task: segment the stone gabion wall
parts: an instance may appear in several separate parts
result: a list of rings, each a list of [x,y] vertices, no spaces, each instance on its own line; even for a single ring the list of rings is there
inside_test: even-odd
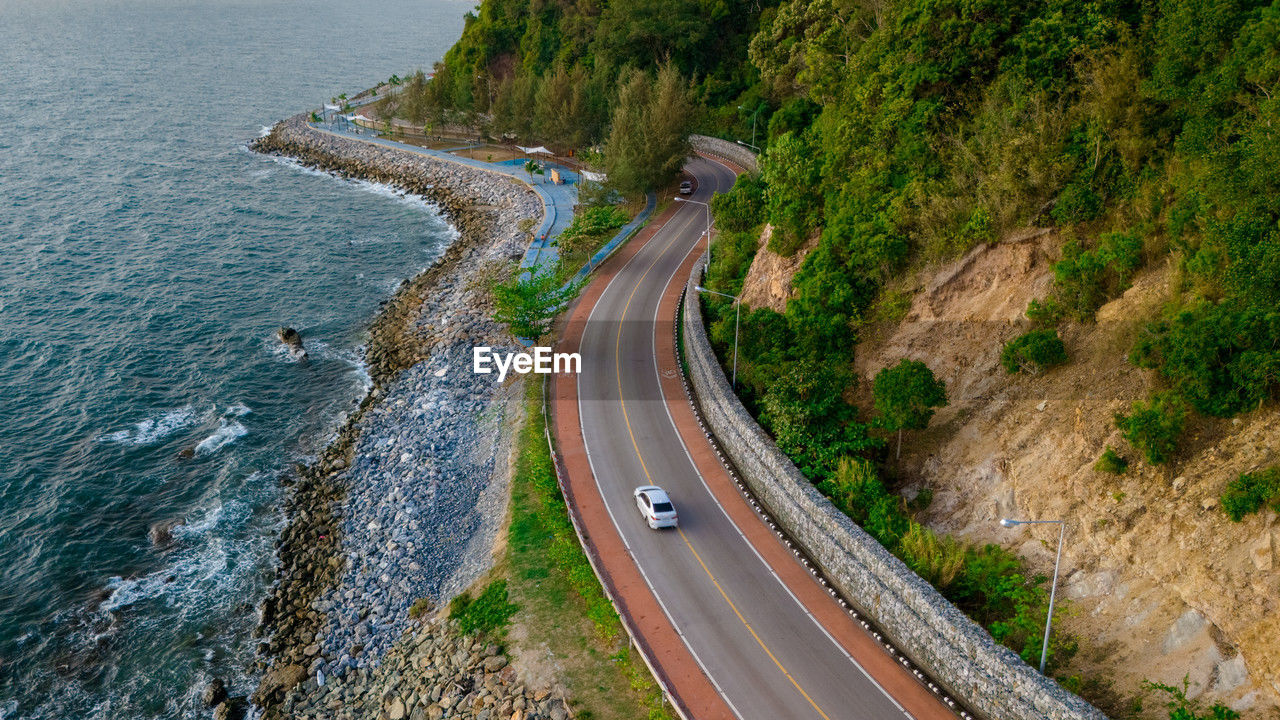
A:
[[[708,341],[694,286],[705,268],[705,255],[689,279],[683,321],[685,356],[694,393],[708,425],[753,492],[784,530],[798,542],[848,600],[875,622],[903,652],[973,711],[992,720],[1106,720],[1100,711],[1037,672],[977,625],[822,496],[745,410],[732,391]]]
[[[758,171],[757,155],[748,148],[722,139],[700,135],[690,135],[690,141],[695,151],[717,156],[728,160],[753,173]]]

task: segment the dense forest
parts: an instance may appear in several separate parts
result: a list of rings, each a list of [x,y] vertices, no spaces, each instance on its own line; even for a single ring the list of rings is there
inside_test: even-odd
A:
[[[1055,270],[1054,292],[1030,308],[1031,317],[1048,329],[1064,319],[1086,321],[1143,266],[1171,254],[1182,268],[1182,300],[1154,322],[1131,356],[1135,363],[1157,369],[1170,386],[1162,406],[1224,417],[1273,398],[1280,375],[1280,242],[1280,137],[1280,4],[1216,0],[1070,3],[991,0],[817,0],[813,2],[485,0],[431,78],[412,77],[400,97],[400,113],[421,122],[474,122],[492,135],[544,141],[565,149],[609,149],[610,129],[635,104],[673,111],[704,133],[749,140],[754,125],[765,151],[760,178],[748,178],[720,204],[720,228],[747,234],[765,221],[773,225],[772,249],[786,256],[811,243],[785,316],[754,318],[744,377],[754,403],[797,365],[855,352],[860,327],[876,316],[885,279],[918,261],[953,256],[1018,226],[1055,225],[1072,238]],[[715,269],[718,281],[732,292],[753,249],[727,238]],[[673,170],[637,181],[652,184]]]
[[[1189,414],[1228,418],[1274,400],[1280,384],[1280,53],[1280,3],[1239,0],[754,0],[484,0],[431,79],[419,73],[399,95],[397,112],[420,123],[472,123],[493,136],[534,139],[603,159],[623,154],[617,131],[677,114],[686,128],[762,146],[761,169],[714,203],[718,229],[708,285],[737,295],[765,224],[772,226],[770,249],[784,256],[806,252],[784,313],[761,307],[743,317],[739,377],[743,399],[804,471],[864,526],[1025,657],[1034,656],[1043,587],[997,548],[962,548],[913,525],[906,503],[884,490],[875,465],[887,454],[886,431],[914,427],[925,407],[945,403],[945,391],[908,367],[883,379],[874,409],[849,405],[852,358],[864,327],[902,311],[902,299],[883,291],[895,276],[1029,226],[1054,226],[1065,240],[1050,294],[1027,308],[1036,329],[1005,347],[1004,363],[1011,373],[1068,361],[1056,329],[1064,322],[1087,323],[1145,267],[1168,262],[1176,268],[1173,301],[1151,319],[1127,357],[1161,377],[1163,389],[1114,419],[1135,452],[1156,465],[1174,458]],[[1280,501],[1275,472],[1242,477],[1225,506],[1232,518]],[[733,317],[729,301],[704,300],[718,347],[732,343]],[[676,170],[670,166],[624,181],[634,187],[658,185]],[[893,411],[894,393],[917,405],[915,418]]]

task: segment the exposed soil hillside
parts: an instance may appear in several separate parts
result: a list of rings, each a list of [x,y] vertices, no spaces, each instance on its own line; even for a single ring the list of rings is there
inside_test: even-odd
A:
[[[1180,455],[1169,467],[1147,467],[1119,436],[1112,415],[1150,392],[1155,376],[1125,362],[1135,333],[1169,295],[1167,267],[1145,270],[1127,293],[1100,309],[1097,323],[1062,328],[1071,363],[1034,377],[1006,375],[998,361],[1001,344],[1029,327],[1023,313],[1030,299],[1045,296],[1060,241],[1051,231],[1025,231],[1000,243],[978,247],[961,259],[921,274],[906,318],[859,346],[856,368],[867,381],[876,371],[905,357],[925,361],[947,385],[950,404],[936,415],[929,429],[907,437],[897,471],[906,494],[931,487],[935,498],[920,520],[973,542],[996,542],[1019,551],[1038,572],[1052,573],[1055,527],[1001,529],[999,518],[1065,518],[1068,522],[1062,565],[1067,608],[1058,621],[1081,638],[1081,649],[1069,671],[1113,683],[1109,711],[1119,715],[1146,678],[1176,685],[1188,676],[1191,696],[1227,703],[1248,718],[1280,718],[1280,526],[1274,513],[1258,514],[1233,524],[1216,505],[1220,492],[1237,474],[1280,462],[1280,413],[1272,406],[1231,421],[1194,419]],[[1096,472],[1092,465],[1108,443],[1132,462],[1126,476]],[[765,293],[754,265],[744,293]],[[1156,717],[1156,703],[1148,702],[1145,716]]]
[[[757,251],[744,282],[742,297],[742,304],[752,307],[768,307],[781,312],[792,292],[792,279],[807,254],[816,244],[816,238],[806,243],[789,257],[784,257],[769,250],[767,246],[772,235],[772,228],[766,225],[762,231]]]

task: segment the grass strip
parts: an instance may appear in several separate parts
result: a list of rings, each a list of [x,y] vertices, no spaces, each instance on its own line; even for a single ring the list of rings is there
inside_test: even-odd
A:
[[[541,383],[526,382],[524,419],[518,431],[516,464],[513,472],[510,523],[508,534],[509,584],[510,595],[520,609],[514,621],[522,626],[529,646],[553,664],[579,720],[632,720],[638,716],[656,720],[670,720],[673,715],[642,659],[628,641],[621,622],[598,581],[576,535],[558,484],[546,440]]]

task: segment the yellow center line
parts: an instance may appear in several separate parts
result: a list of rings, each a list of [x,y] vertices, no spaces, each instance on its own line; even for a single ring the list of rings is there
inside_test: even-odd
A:
[[[733,612],[757,643],[793,686],[824,720],[832,720],[795,679],[774,654],[742,614],[713,574],[682,530],[677,528],[678,533],[692,554]],[[623,393],[620,363],[620,347],[623,324],[633,298],[649,272],[678,238],[678,231],[658,255],[648,266],[637,281],[626,302],[621,316],[618,322],[618,330],[615,342],[615,371],[619,396],[619,400],[630,439],[647,481],[652,486],[653,480],[640,450],[631,425]]]
[[[723,598],[752,636],[773,662],[795,688],[825,720],[831,720],[828,716],[794,678],[755,631],[736,606],[692,545],[682,529],[677,528],[678,533],[696,559],[713,583]]]

